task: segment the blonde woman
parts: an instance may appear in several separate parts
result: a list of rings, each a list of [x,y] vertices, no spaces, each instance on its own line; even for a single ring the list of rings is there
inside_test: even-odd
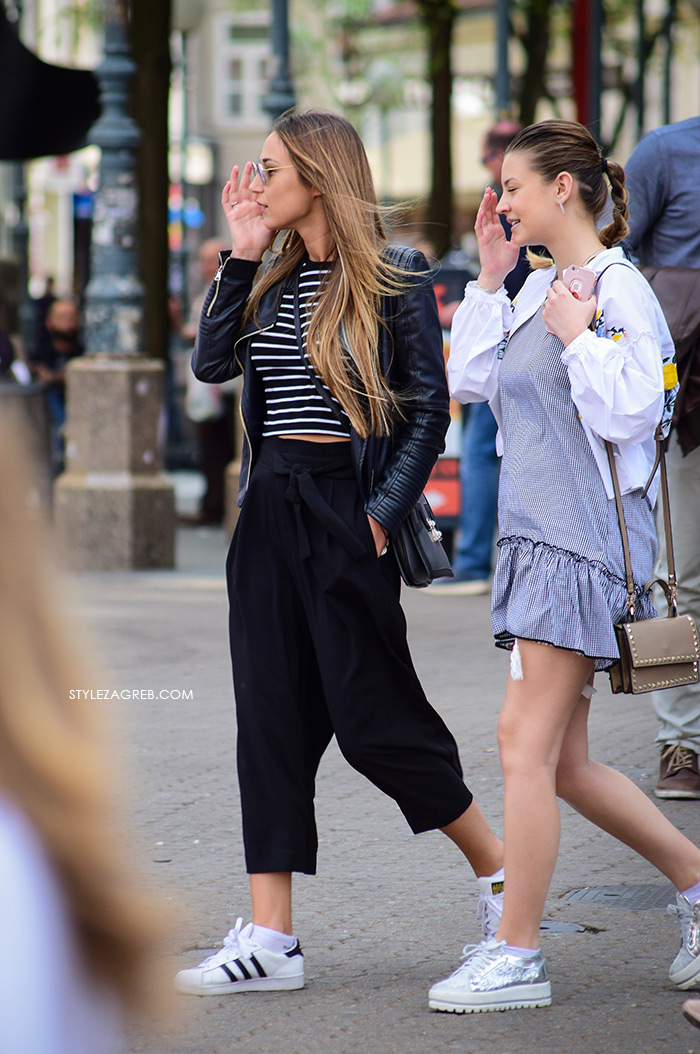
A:
[[[96,703],[75,699],[75,686],[89,684],[89,673],[68,632],[45,553],[45,541],[27,510],[28,467],[14,438],[3,430],[0,440],[0,774],[0,925],[3,953],[0,969],[0,1050],[32,1054],[113,1054],[124,1049],[124,1011],[141,1003],[152,979],[147,968],[159,927],[152,907],[135,888],[115,814],[110,769]]]
[[[627,607],[623,551],[604,439],[614,444],[637,592],[636,618],[656,616],[646,585],[652,576],[657,544],[652,506],[659,481],[644,493],[654,463],[656,426],[662,418],[668,429],[676,388],[673,346],[663,314],[648,284],[617,245],[627,232],[624,169],[603,157],[592,135],[580,124],[547,120],[523,130],[507,147],[502,172],[503,194],[498,204],[492,191],[486,191],[475,223],[482,269],[454,316],[449,370],[451,391],[463,402],[488,400],[499,423],[502,461],[499,491],[499,552],[493,585],[492,620],[496,644],[511,650],[511,671],[499,724],[499,747],[505,783],[504,838],[507,881],[502,919],[496,938],[465,950],[465,961],[451,976],[433,986],[428,1000],[434,1010],[473,1012],[549,1005],[552,991],[539,944],[539,926],[558,850],[560,822],[556,796],[649,860],[676,886],[682,945],[670,969],[670,981],[684,989],[700,980],[700,851],[667,820],[641,790],[624,775],[588,758],[587,724],[595,672],[610,668],[618,654],[613,625],[624,617]],[[511,306],[502,284],[522,246],[546,245],[552,260],[540,260]],[[587,301],[576,299],[561,280],[570,264],[596,271],[596,295]],[[613,221],[599,232],[596,223],[611,197]],[[498,214],[511,224],[512,240],[507,242]]]
[[[441,449],[448,422],[448,399],[436,302],[422,253],[388,247],[363,145],[347,120],[327,112],[284,115],[263,145],[260,162],[234,168],[221,197],[232,240],[205,302],[192,363],[197,378],[216,384],[243,372],[242,416],[245,434],[239,520],[228,557],[231,647],[238,722],[238,768],[246,859],[252,898],[252,922],[229,932],[222,950],[196,968],[180,971],[175,984],[181,992],[206,995],[303,986],[304,961],[292,924],[292,872],[315,873],[317,841],[313,802],[317,766],[334,733],[347,761],[396,801],[414,833],[440,827],[463,850],[479,879],[484,932],[492,932],[500,909],[501,847],[465,785],[454,739],[423,693],[411,661],[390,540],[418,498]],[[268,268],[259,276],[260,261],[280,230],[286,233]]]

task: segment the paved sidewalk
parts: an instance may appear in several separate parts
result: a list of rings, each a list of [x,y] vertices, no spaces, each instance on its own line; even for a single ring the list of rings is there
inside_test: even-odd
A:
[[[319,875],[295,878],[295,928],[305,952],[308,983],[303,991],[218,997],[177,997],[177,1014],[153,1034],[133,1033],[130,1050],[151,1054],[352,1054],[433,1054],[453,1050],[468,1054],[606,1054],[612,1050],[640,1054],[687,1054],[700,1050],[700,1034],[681,1017],[684,995],[671,987],[666,974],[678,944],[677,922],[661,908],[642,911],[563,900],[564,894],[579,887],[666,885],[653,868],[562,805],[562,849],[546,908],[546,920],[585,926],[584,932],[542,938],[551,973],[554,1004],[548,1009],[477,1015],[436,1014],[427,1009],[427,989],[457,965],[463,945],[478,938],[475,884],[457,850],[439,832],[413,837],[394,804],[349,768],[333,745],[322,763],[316,790],[320,841]],[[102,688],[152,690],[156,698],[108,703],[121,731],[133,821],[152,882],[179,912],[180,923],[172,945],[172,969],[197,963],[250,908],[241,847],[235,767],[235,719],[228,661],[223,531],[201,528],[179,531],[177,572],[94,574],[73,577],[74,606],[99,644],[105,671]],[[491,823],[499,829],[502,786],[495,739],[496,722],[507,674],[508,656],[493,648],[489,628],[489,597],[447,597],[406,590],[404,598],[415,662],[429,697],[444,716],[460,744],[467,779]],[[650,795],[656,778],[655,721],[647,698],[611,697],[600,675],[591,729],[592,755],[624,771]],[[700,802],[667,802],[661,807],[691,838],[700,838]],[[192,698],[157,698],[162,693],[192,692]]]

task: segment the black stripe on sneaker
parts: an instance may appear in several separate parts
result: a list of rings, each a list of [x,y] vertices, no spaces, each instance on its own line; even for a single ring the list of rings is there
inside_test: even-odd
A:
[[[259,977],[267,977],[265,971],[256,958],[255,955],[250,955],[250,961],[258,972]]]
[[[240,959],[236,959],[231,962],[231,966],[236,966],[240,972],[242,976],[237,976],[231,968],[225,963],[221,964],[221,968],[226,972],[232,982],[237,982],[251,979],[251,974]]]
[[[252,975],[248,970],[241,959],[236,959],[233,964],[238,967],[242,974],[244,980],[250,980]]]
[[[296,946],[291,949],[285,953],[286,956],[291,958],[297,955],[302,955],[302,950],[300,945],[297,940]]]

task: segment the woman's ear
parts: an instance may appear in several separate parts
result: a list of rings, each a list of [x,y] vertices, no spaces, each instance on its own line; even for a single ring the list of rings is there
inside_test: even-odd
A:
[[[572,175],[567,170],[559,173],[555,180],[555,190],[557,197],[561,204],[565,204],[570,198],[573,190],[574,182]]]

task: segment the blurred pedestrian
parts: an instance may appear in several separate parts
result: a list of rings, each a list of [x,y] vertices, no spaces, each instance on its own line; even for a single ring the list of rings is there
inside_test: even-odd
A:
[[[125,1051],[124,1026],[127,1012],[144,1004],[156,926],[153,905],[139,894],[115,812],[113,783],[97,704],[76,698],[76,688],[94,683],[67,625],[46,554],[46,544],[27,506],[29,468],[15,438],[4,430],[0,438],[0,652],[0,925],[3,953],[0,969],[0,1050],[9,1054],[104,1054]]]
[[[188,368],[186,385],[185,412],[195,427],[198,452],[198,464],[205,478],[206,487],[199,511],[189,522],[201,524],[221,524],[225,510],[225,483],[226,467],[234,457],[235,395],[238,384],[234,380],[222,385],[203,384]],[[219,265],[219,253],[227,249],[227,242],[218,238],[211,238],[201,244],[198,256],[202,287],[192,301],[189,319],[182,327],[181,335],[189,344],[195,340],[203,304]]]
[[[650,279],[667,315],[679,317],[680,329],[688,332],[690,312],[697,311],[697,283],[700,272],[700,220],[694,200],[696,175],[700,164],[700,116],[650,131],[640,142],[626,165],[630,203],[628,244],[646,266],[673,270],[659,272]],[[689,348],[682,345],[683,332],[678,335],[680,389],[666,459],[668,475],[679,609],[700,621],[700,340],[697,336]],[[659,778],[654,793],[661,799],[700,799],[700,774],[697,767],[700,750],[700,683],[652,693],[652,702],[659,725],[656,741],[661,750]],[[660,530],[659,566],[666,571],[665,538]]]
[[[12,369],[15,362],[15,350],[7,328],[4,299],[0,293],[0,381],[5,380],[12,382],[16,379]]]
[[[495,930],[502,896],[501,846],[465,785],[455,740],[422,691],[408,651],[398,568],[391,554],[391,537],[415,505],[444,442],[449,416],[440,326],[426,259],[420,252],[388,245],[364,147],[350,123],[335,114],[313,111],[281,117],[264,143],[260,162],[234,168],[221,196],[234,250],[223,259],[204,306],[192,363],[198,378],[217,384],[243,371],[242,415],[245,435],[240,515],[227,561],[231,645],[238,723],[237,757],[245,849],[254,917],[244,928],[240,918],[219,953],[177,975],[176,988],[191,994],[220,994],[263,989],[295,989],[304,986],[304,960],[292,923],[292,872],[315,873],[317,850],[314,797],[316,771],[333,734],[349,763],[397,802],[414,833],[439,827],[460,847],[479,878],[483,932]],[[262,259],[280,230],[285,232],[280,248],[254,286]]]
[[[80,337],[80,318],[77,304],[72,299],[59,299],[52,302],[48,310],[45,322],[46,334],[29,355],[32,371],[39,380],[54,386],[63,396],[65,385],[65,367],[71,359],[84,353]]]
[[[45,336],[29,355],[29,367],[35,379],[45,384],[51,427],[52,458],[55,472],[61,471],[63,463],[63,427],[65,423],[65,369],[70,360],[83,354],[83,348],[80,337],[80,322],[78,306],[72,299],[57,299],[52,302],[47,313],[45,323]]]
[[[668,976],[681,989],[700,981],[700,850],[671,825],[639,787],[620,772],[589,760],[587,727],[595,671],[608,669],[619,657],[614,628],[628,610],[624,557],[605,440],[615,444],[636,594],[636,619],[656,616],[647,587],[657,551],[653,507],[659,479],[645,490],[655,459],[654,433],[660,420],[668,431],[676,390],[673,346],[663,314],[651,289],[617,244],[627,233],[624,169],[603,156],[588,129],[568,121],[545,121],[525,129],[510,143],[503,165],[503,196],[487,188],[475,222],[482,270],[454,317],[449,371],[452,394],[463,402],[488,399],[498,419],[503,456],[499,492],[499,553],[493,584],[492,621],[496,645],[511,649],[511,671],[499,724],[499,746],[504,779],[504,848],[507,879],[502,920],[496,937],[469,951],[462,966],[430,990],[429,1004],[436,1010],[472,1012],[550,1005],[551,989],[538,934],[558,850],[560,830],[557,796],[651,862],[675,885],[682,943]],[[524,245],[546,244],[552,260],[532,260],[535,270],[511,304],[502,283]],[[577,300],[561,279],[572,263],[597,274],[596,296]],[[611,196],[613,221],[598,232],[596,222]],[[512,241],[506,240],[498,214],[511,223]]]
[[[37,348],[43,345],[49,338],[46,326],[46,321],[51,305],[56,301],[54,277],[48,275],[45,280],[45,287],[42,296],[33,300],[34,324],[34,347]]]

